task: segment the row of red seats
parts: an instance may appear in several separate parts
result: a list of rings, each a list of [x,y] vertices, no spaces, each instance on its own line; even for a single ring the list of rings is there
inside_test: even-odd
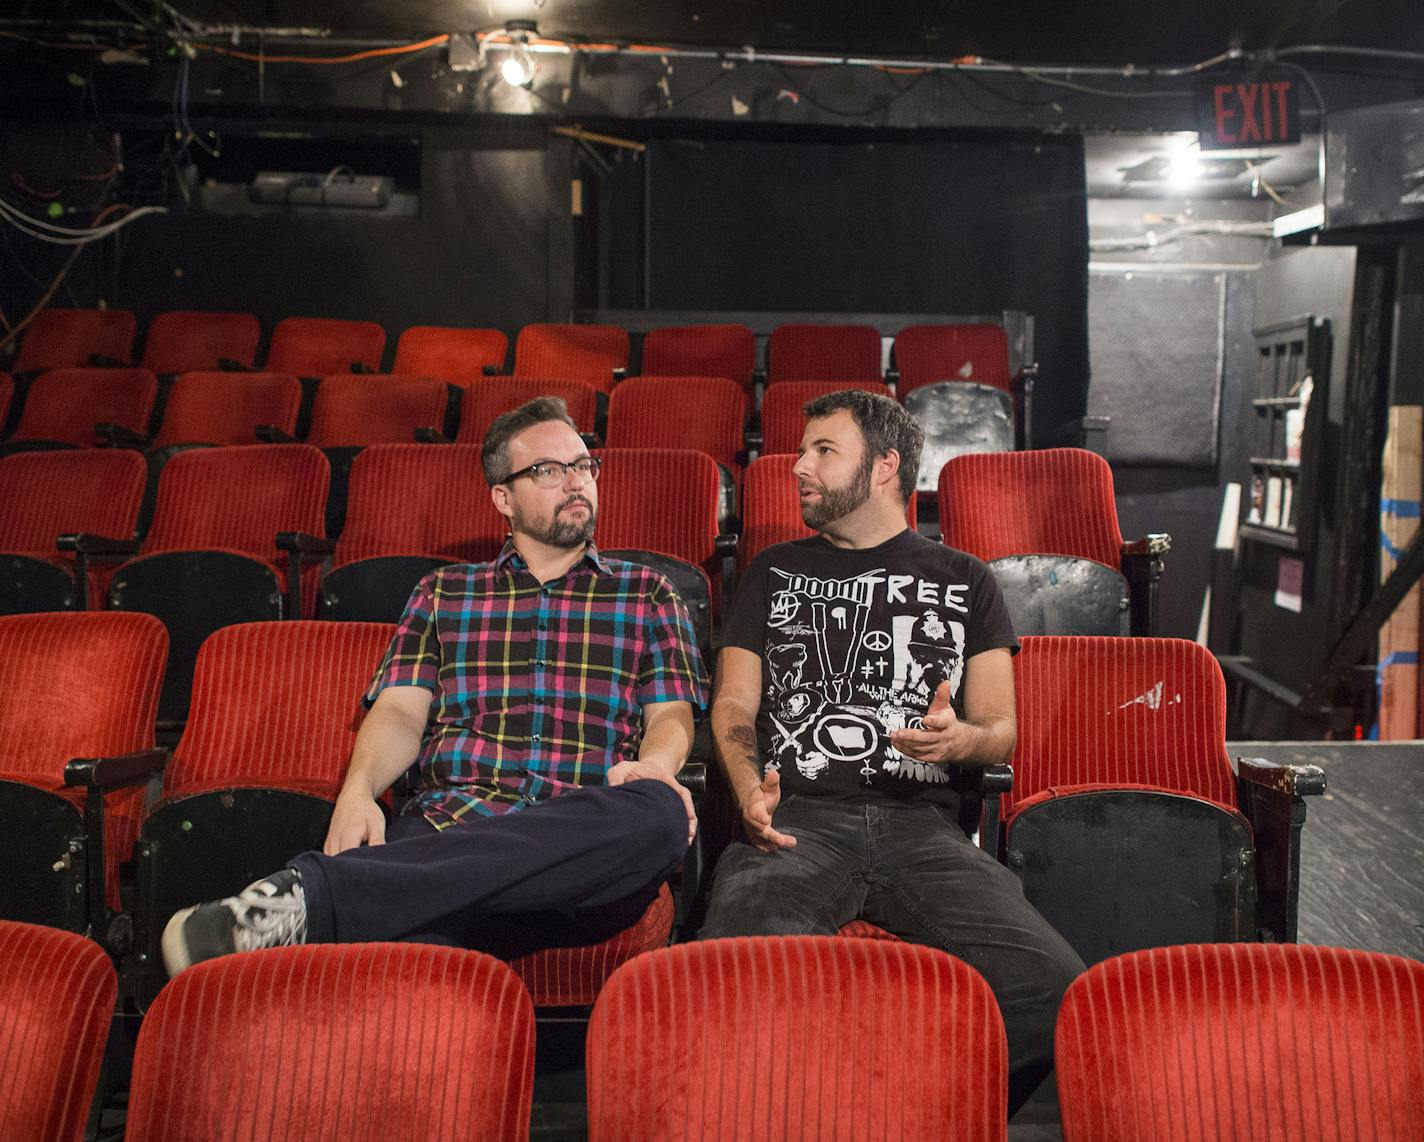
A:
[[[1078,556],[1119,570],[1125,558],[1110,470],[1102,458],[1079,449],[959,457],[947,465],[940,486],[940,515],[945,541],[990,562],[1008,555],[1039,552]],[[176,457],[163,468],[155,517],[141,548],[146,553],[206,546],[245,551],[257,558],[277,561],[276,534],[293,531],[322,536],[327,464],[311,445],[255,445],[197,450]],[[337,547],[337,565],[379,554],[436,555],[452,560],[480,560],[495,554],[508,530],[485,492],[478,447],[381,444],[365,449],[353,463],[346,524]],[[0,460],[0,552],[59,558],[54,542],[59,535],[84,533],[121,539],[133,539],[147,470],[140,456],[127,450],[76,450],[17,453]],[[605,449],[598,536],[602,547],[655,550],[716,571],[718,475],[708,456],[691,450]],[[770,544],[812,534],[802,521],[791,454],[759,457],[746,472],[738,554],[745,561]]]
[[[897,380],[902,400],[914,388],[939,381],[970,381],[1009,391],[1013,385],[1006,332],[1001,326],[977,324],[911,326],[894,337],[891,372],[882,366],[882,336],[869,325],[783,324],[768,338],[766,383],[800,380],[872,383]],[[28,372],[93,364],[138,364],[158,374],[255,366],[261,331],[255,315],[177,311],[157,315],[148,328],[142,355],[135,361],[136,320],[129,310],[51,310],[36,315],[24,335],[14,370]],[[522,328],[514,346],[513,375],[582,380],[607,393],[629,366],[630,337],[620,326],[533,323]],[[293,317],[275,325],[262,370],[304,376],[380,371],[386,343],[386,331],[375,322]],[[661,328],[647,333],[642,344],[642,373],[649,375],[712,376],[734,380],[750,393],[757,375],[755,335],[747,326],[734,324]],[[401,333],[391,367],[392,373],[431,376],[459,384],[505,368],[508,338],[494,329],[414,326]]]
[[[933,948],[873,941],[788,936],[714,941],[645,952],[615,972],[594,1006],[587,1039],[588,1135],[595,1142],[659,1142],[671,1138],[883,1138],[1007,1142],[1004,1026],[987,982],[967,964]],[[479,952],[407,943],[276,948],[198,965],[174,980],[148,1014],[138,1037],[124,1136],[132,1142],[263,1138],[271,1142],[398,1138],[527,1142],[533,1098],[535,1023],[530,998],[509,966]],[[1424,963],[1375,952],[1292,945],[1200,944],[1130,953],[1093,966],[1070,987],[1058,1014],[1055,1055],[1064,1142],[1216,1142],[1223,1139],[1412,1142],[1424,1136]],[[0,1053],[10,1097],[0,1104],[0,1132],[17,1142],[78,1142],[97,1080],[116,989],[114,970],[97,946],[68,933],[0,921]],[[470,1074],[480,1075],[480,1098],[469,1100]]]

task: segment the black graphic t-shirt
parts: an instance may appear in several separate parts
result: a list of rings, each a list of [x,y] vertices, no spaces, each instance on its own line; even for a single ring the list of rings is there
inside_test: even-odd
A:
[[[906,758],[890,744],[889,733],[898,728],[918,728],[941,681],[949,680],[955,713],[963,717],[962,680],[966,660],[994,648],[1018,649],[1018,643],[994,576],[981,560],[907,530],[875,548],[840,549],[820,536],[773,546],[760,553],[749,566],[724,625],[721,644],[754,651],[763,659],[763,695],[757,725],[759,748],[767,769],[779,769],[783,792],[843,798],[925,799],[951,806],[958,804],[947,767]]]

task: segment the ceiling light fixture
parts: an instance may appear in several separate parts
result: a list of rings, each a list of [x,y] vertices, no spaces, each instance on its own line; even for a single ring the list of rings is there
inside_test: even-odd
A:
[[[509,53],[501,64],[500,73],[505,81],[514,87],[527,88],[532,84],[535,72],[535,66],[529,46],[530,35],[537,35],[537,25],[532,21],[511,21],[506,24],[506,32],[510,41]]]

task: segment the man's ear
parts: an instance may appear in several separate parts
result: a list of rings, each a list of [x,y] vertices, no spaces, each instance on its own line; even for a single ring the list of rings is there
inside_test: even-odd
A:
[[[509,488],[503,484],[497,484],[490,489],[491,499],[498,512],[508,518],[512,518],[513,511],[511,494]]]
[[[873,471],[872,480],[875,485],[879,486],[898,481],[898,475],[900,467],[900,455],[897,449],[889,449],[886,453],[877,458]]]

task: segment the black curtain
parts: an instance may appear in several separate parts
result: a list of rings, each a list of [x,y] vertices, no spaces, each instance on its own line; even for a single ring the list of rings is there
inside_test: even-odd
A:
[[[649,309],[978,314],[1021,308],[1036,319],[1035,350],[1042,369],[1039,424],[1050,425],[1084,412],[1087,387],[1087,219],[1081,138],[1012,132],[937,134],[921,140],[866,138],[859,132],[842,140],[652,139],[641,164],[620,164],[612,188],[621,202],[609,221],[621,231],[607,247],[612,253],[609,305]],[[646,229],[632,233],[635,219]]]

